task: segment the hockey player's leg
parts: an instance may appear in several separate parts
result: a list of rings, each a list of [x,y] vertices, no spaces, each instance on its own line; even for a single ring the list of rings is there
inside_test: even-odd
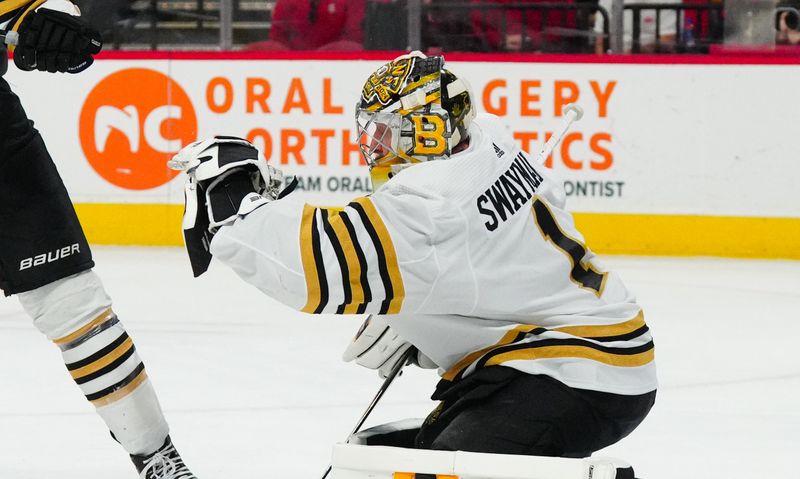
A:
[[[160,467],[172,463],[180,474],[169,477],[188,479],[195,478],[182,463],[169,440],[167,426],[154,391],[132,341],[111,308],[111,301],[97,276],[91,270],[93,263],[89,247],[66,190],[40,136],[27,118],[18,98],[11,92],[6,82],[0,77],[0,184],[0,284],[6,295],[17,294],[24,308],[39,329],[60,348],[69,373],[87,398],[94,405],[114,436],[133,457],[143,479],[159,479],[169,468]]]
[[[168,433],[168,428],[143,364],[130,337],[116,315],[111,309],[111,301],[94,271],[86,271],[18,295],[23,308],[33,318],[35,326],[60,348],[67,370],[87,399],[93,404],[116,438],[130,454],[152,453],[162,445]]]
[[[0,117],[0,287],[8,295],[33,289],[58,279],[89,269],[94,265],[88,245],[66,190],[39,134],[28,119],[19,101],[4,80],[0,77],[0,108],[4,112]]]

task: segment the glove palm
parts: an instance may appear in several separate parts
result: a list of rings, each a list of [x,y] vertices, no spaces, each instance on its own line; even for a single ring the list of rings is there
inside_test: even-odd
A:
[[[187,145],[167,163],[170,168],[186,172],[188,177],[184,187],[185,207],[183,222],[184,240],[195,278],[204,273],[210,264],[210,242],[219,227],[232,223],[238,218],[246,215],[262,205],[286,195],[295,187],[296,181],[287,186],[281,171],[272,167],[258,157],[258,152],[252,144],[242,138],[218,136]]]

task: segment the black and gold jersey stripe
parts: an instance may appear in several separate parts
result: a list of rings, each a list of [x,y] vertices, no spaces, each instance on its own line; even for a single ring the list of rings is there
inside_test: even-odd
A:
[[[43,4],[47,0],[0,0],[0,23],[4,23],[10,20],[10,22],[5,28],[5,30],[12,30],[17,32],[22,22],[27,15]],[[8,45],[9,51],[13,51],[16,45]]]
[[[351,259],[355,255],[345,255],[343,248],[336,231],[335,232],[328,218],[329,210],[323,209],[320,212],[323,228],[336,256],[341,274],[341,284],[343,292],[343,302],[337,306],[336,314],[341,314],[345,312],[345,307],[350,306],[358,306],[353,304],[354,299],[353,294],[354,289],[350,279],[351,270],[356,266]],[[357,286],[354,291],[361,291]],[[347,250],[353,251],[352,247]],[[363,292],[360,296],[363,296]]]
[[[356,258],[358,263],[358,277],[356,278],[351,269],[350,281],[354,288],[356,284],[361,285],[360,291],[362,291],[361,302],[355,310],[355,314],[361,314],[365,312],[367,304],[372,301],[372,294],[368,279],[368,263],[365,254],[358,241],[356,231],[354,225],[345,212],[341,212],[337,217],[341,222],[348,234],[350,241],[344,244],[352,245],[352,251]],[[338,222],[333,221],[334,228],[338,231],[337,226]],[[344,233],[336,233],[343,235]]]
[[[612,366],[627,367],[636,367],[646,365],[654,359],[654,343],[650,341],[642,345],[633,347],[611,347],[603,346],[581,339],[545,339],[505,346],[491,351],[478,361],[476,368],[501,364],[508,361],[519,360],[531,360],[553,358],[577,358],[593,360]]]
[[[386,292],[386,296],[379,310],[379,314],[395,314],[400,311],[405,294],[404,286],[398,264],[396,253],[390,236],[384,223],[371,200],[365,197],[357,199],[349,205],[358,213],[371,240],[378,259],[379,272]]]
[[[549,329],[533,325],[520,325],[506,332],[500,340],[493,345],[474,352],[461,359],[442,376],[443,380],[454,381],[461,377],[473,362],[476,368],[502,364],[509,361],[557,358],[573,358],[597,361],[611,366],[626,367],[644,366],[654,360],[654,343],[650,338],[645,343],[632,341],[645,335],[649,330],[641,311],[633,319],[619,323],[608,325],[595,325],[573,326]],[[557,332],[574,336],[570,338],[555,338],[542,336],[549,332]],[[609,346],[596,343],[611,343],[632,342],[633,344]]]
[[[324,262],[322,256],[320,238],[316,214],[317,208],[305,204],[302,217],[300,236],[301,254],[307,289],[307,303],[301,310],[308,313],[320,314],[328,302],[328,285]]]
[[[539,327],[532,325],[520,325],[506,332],[500,340],[495,344],[473,352],[467,355],[460,360],[442,375],[443,380],[452,381],[461,377],[466,369],[473,363],[478,360],[484,355],[498,347],[514,343],[525,338],[528,332],[533,331]]]
[[[402,277],[393,243],[386,227],[371,201],[366,198],[360,198],[343,209],[328,209],[305,205],[300,226],[300,249],[307,290],[307,300],[301,311],[312,313],[333,312],[339,314],[359,314],[369,311],[381,314],[393,314],[400,311],[405,293]],[[335,261],[325,261],[323,249],[333,250]],[[331,297],[341,297],[343,301],[334,305],[329,303]],[[385,293],[381,298],[375,293],[381,287]]]
[[[337,308],[337,314],[363,313],[369,301],[365,299],[368,295],[371,301],[371,291],[368,280],[368,264],[363,251],[359,243],[355,229],[346,211],[336,211],[329,217],[328,212],[333,210],[322,210],[321,214],[324,224],[324,228],[337,257],[342,275],[342,284],[344,292],[344,301]]]
[[[0,21],[6,21],[13,17],[19,10],[31,4],[35,0],[0,0]]]

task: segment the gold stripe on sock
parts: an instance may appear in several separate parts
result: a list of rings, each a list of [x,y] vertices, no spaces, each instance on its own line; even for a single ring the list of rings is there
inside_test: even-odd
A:
[[[89,375],[110,364],[129,350],[133,345],[132,340],[129,336],[126,340],[106,355],[90,364],[74,370],[70,371],[70,375],[76,380],[82,377]]]
[[[79,338],[95,327],[110,319],[113,315],[113,309],[109,308],[104,311],[96,318],[76,331],[64,337],[53,340],[56,345],[60,345],[71,342]]]
[[[128,395],[138,388],[147,378],[146,370],[145,372],[144,368],[136,378],[124,387],[117,390],[101,398],[91,401],[92,404],[96,407],[100,407],[108,405],[121,399]]]

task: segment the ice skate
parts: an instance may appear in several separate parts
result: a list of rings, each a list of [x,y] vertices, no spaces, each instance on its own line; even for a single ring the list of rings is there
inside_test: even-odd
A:
[[[168,436],[163,445],[154,453],[147,455],[130,455],[139,474],[139,479],[198,479],[187,467]]]

